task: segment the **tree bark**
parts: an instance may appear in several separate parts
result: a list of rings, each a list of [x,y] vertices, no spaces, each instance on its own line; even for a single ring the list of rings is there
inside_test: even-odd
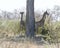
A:
[[[26,15],[26,36],[29,37],[34,37],[35,33],[35,23],[34,10],[34,0],[27,0],[27,4]]]

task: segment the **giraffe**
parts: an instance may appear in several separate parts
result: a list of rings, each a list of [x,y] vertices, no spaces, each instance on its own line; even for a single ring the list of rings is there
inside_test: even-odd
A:
[[[20,12],[21,16],[20,27],[22,31],[25,25],[24,21],[23,20],[23,16],[24,12]]]
[[[38,33],[38,27],[42,27],[43,28],[44,27],[44,23],[46,18],[47,17],[45,16],[50,14],[46,11],[45,11],[41,20],[37,22],[35,22],[35,28]]]

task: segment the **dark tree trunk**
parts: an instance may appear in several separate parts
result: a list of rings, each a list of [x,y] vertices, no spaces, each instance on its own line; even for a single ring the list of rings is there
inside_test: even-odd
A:
[[[27,5],[26,18],[26,36],[29,37],[34,37],[35,33],[35,23],[34,10],[34,0],[27,0]]]

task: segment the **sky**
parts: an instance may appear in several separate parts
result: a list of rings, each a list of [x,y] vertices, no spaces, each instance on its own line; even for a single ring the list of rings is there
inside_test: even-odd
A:
[[[21,9],[26,8],[26,1],[28,0],[0,0],[0,8],[1,10],[12,11],[15,9]],[[35,0],[35,5],[34,3],[35,7],[34,5],[35,10],[45,10],[49,8],[50,9],[51,9],[55,6],[53,5],[59,5],[60,7],[60,0]]]

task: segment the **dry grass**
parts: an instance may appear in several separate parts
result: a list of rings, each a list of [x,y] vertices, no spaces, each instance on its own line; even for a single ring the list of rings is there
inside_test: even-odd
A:
[[[42,45],[38,45],[32,42],[27,42],[29,41],[23,42],[19,42],[7,41],[0,41],[0,48],[57,48],[57,46],[53,44],[51,45],[45,45],[47,44]]]
[[[3,40],[5,41],[1,40],[0,41],[0,48],[58,48],[58,45],[50,44],[52,45],[46,44],[42,45],[38,44],[28,41],[20,42],[22,41],[18,42],[11,41],[7,41]],[[0,38],[2,38],[6,36],[6,33],[9,37],[12,36],[13,36],[20,31],[20,26],[18,25],[20,25],[19,21],[12,20],[8,21],[10,20],[6,21],[1,21],[0,19],[0,35],[1,37]]]

